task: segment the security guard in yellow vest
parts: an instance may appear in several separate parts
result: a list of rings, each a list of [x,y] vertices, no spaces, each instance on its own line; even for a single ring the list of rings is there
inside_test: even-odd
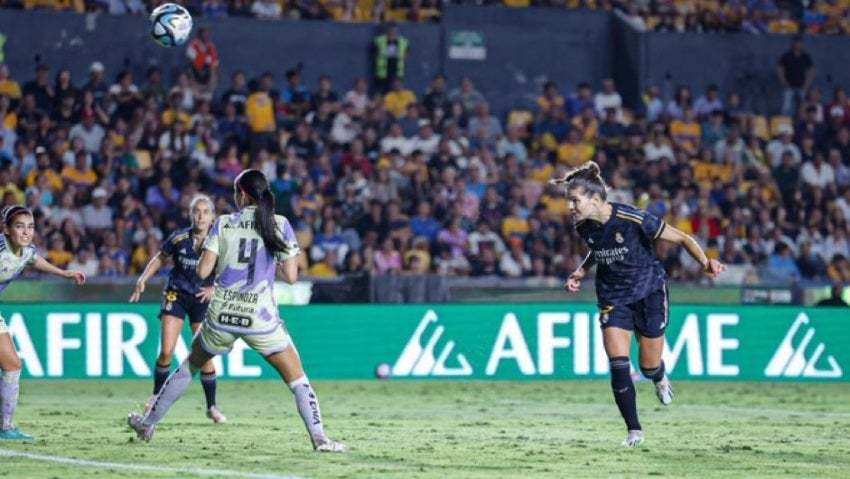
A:
[[[406,37],[398,34],[395,22],[388,22],[386,25],[385,33],[376,37],[373,43],[374,73],[376,88],[380,91],[384,92],[388,91],[394,79],[404,77],[405,62],[408,51],[409,42]]]

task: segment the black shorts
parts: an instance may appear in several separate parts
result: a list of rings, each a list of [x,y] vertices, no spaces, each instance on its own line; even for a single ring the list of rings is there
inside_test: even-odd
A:
[[[198,323],[202,322],[205,316],[209,303],[202,302],[192,294],[181,291],[169,290],[163,293],[163,299],[159,317],[161,318],[165,315],[174,316],[183,319],[188,315],[189,319],[191,323]]]
[[[636,302],[624,305],[611,306],[607,305],[600,305],[599,321],[602,328],[615,327],[636,332],[645,337],[652,338],[660,337],[664,335],[668,321],[668,291],[666,286]]]

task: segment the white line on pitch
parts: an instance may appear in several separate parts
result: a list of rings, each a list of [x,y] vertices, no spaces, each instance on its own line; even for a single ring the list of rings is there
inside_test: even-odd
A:
[[[716,405],[678,404],[675,403],[668,408],[672,411],[678,409],[683,409],[698,410],[710,412],[733,413],[760,415],[818,417],[827,417],[850,418],[850,412],[812,411],[808,411],[784,409],[770,409],[751,407],[743,407]],[[611,408],[607,403],[573,403],[563,402],[523,400],[506,399],[499,402],[502,404],[509,405],[515,405],[526,404],[548,406],[565,406],[585,408]]]
[[[284,476],[272,474],[242,472],[229,470],[209,469],[193,467],[174,467],[151,465],[108,462],[85,460],[57,456],[36,454],[12,450],[0,449],[0,456],[11,457],[20,457],[39,461],[61,463],[87,467],[159,472],[168,473],[182,473],[203,476],[223,476],[256,479],[305,479],[295,476]]]

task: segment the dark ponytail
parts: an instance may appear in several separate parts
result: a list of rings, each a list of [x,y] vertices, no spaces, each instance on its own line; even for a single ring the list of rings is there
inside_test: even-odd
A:
[[[234,182],[237,192],[242,192],[251,199],[256,206],[255,230],[263,240],[265,247],[273,253],[287,253],[290,249],[281,236],[281,232],[275,220],[275,198],[270,190],[268,181],[263,173],[258,170],[248,169],[241,173]]]
[[[581,189],[585,195],[590,196],[598,194],[602,200],[607,200],[607,193],[608,187],[602,178],[599,165],[593,161],[588,161],[583,165],[570,171],[565,174],[564,178],[548,180],[550,184],[566,184],[566,189],[568,192],[575,189]]]

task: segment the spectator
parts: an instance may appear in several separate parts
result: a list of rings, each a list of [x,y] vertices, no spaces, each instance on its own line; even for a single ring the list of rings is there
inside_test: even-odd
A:
[[[70,139],[80,138],[83,142],[83,146],[88,153],[96,153],[100,151],[101,145],[106,135],[104,128],[97,122],[96,112],[92,109],[84,109],[81,114],[81,122],[73,126],[69,132]]]
[[[22,97],[22,91],[19,83],[11,77],[10,71],[8,65],[0,62],[0,96],[6,96],[11,100],[10,105],[13,110]]]
[[[521,239],[516,238],[512,238],[509,242],[509,251],[503,254],[499,263],[499,271],[502,276],[509,278],[519,278],[530,275],[532,267],[530,256],[523,250],[523,243]]]
[[[797,265],[794,261],[790,247],[784,241],[776,244],[773,254],[769,257],[766,272],[769,277],[776,281],[786,282],[795,280],[801,277],[800,271]]]
[[[465,76],[461,79],[459,88],[452,90],[449,95],[449,101],[455,104],[459,104],[462,108],[462,114],[468,117],[473,114],[479,104],[486,101],[483,95],[476,89],[472,80],[470,77]]]
[[[424,93],[422,102],[423,106],[429,115],[433,115],[439,111],[447,112],[452,108],[446,90],[446,76],[440,73],[433,76],[430,86]]]
[[[256,81],[248,87],[250,94],[246,101],[245,110],[248,129],[248,136],[249,146],[251,154],[255,154],[261,149],[268,149],[272,151],[277,151],[277,149],[272,147],[272,143],[277,127],[274,111],[274,106],[267,90],[261,88],[260,84]]]
[[[491,251],[496,259],[500,258],[505,252],[506,248],[502,239],[492,228],[490,221],[483,220],[478,223],[478,229],[469,234],[469,254],[473,257],[480,257],[486,251]]]
[[[416,103],[417,99],[413,92],[405,88],[402,79],[395,79],[391,81],[392,88],[384,97],[383,105],[387,112],[397,119],[405,116],[410,105]]]
[[[80,271],[85,274],[87,278],[93,278],[99,276],[99,267],[98,262],[90,249],[87,247],[78,250],[76,255],[68,264],[67,268],[73,270]]]
[[[87,190],[93,187],[96,183],[98,179],[98,175],[89,167],[89,155],[84,151],[78,151],[75,155],[75,160],[73,165],[67,165],[62,169],[61,176],[63,184],[68,185],[73,185],[79,189]]]
[[[616,90],[613,79],[607,78],[602,81],[601,87],[601,91],[596,94],[593,100],[596,113],[599,117],[603,117],[607,108],[615,108],[617,121],[623,122],[622,111],[622,99],[620,95]]]
[[[800,178],[804,185],[825,189],[831,187],[835,182],[835,172],[831,164],[824,161],[824,155],[822,151],[816,151],[812,160],[804,163],[800,170]]]
[[[141,96],[147,101],[153,99],[158,109],[161,109],[165,104],[168,98],[168,90],[164,84],[160,68],[156,66],[150,66],[146,72],[146,82],[140,89]]]
[[[392,238],[386,237],[381,244],[381,249],[374,253],[375,268],[377,274],[387,274],[400,273],[403,268],[402,256],[396,248]]]
[[[233,104],[236,111],[236,115],[241,116],[245,114],[245,104],[250,93],[247,88],[247,85],[244,73],[237,71],[231,74],[231,83],[229,87],[222,95],[221,99],[223,104]]]
[[[201,97],[209,100],[216,88],[219,80],[219,59],[215,43],[211,39],[210,27],[206,26],[202,26],[197,29],[197,37],[190,41],[186,48],[186,55],[189,61],[190,71],[194,89],[199,92]]]
[[[49,67],[42,63],[36,65],[34,80],[24,83],[22,91],[23,96],[32,95],[35,101],[35,106],[40,110],[44,112],[48,112],[52,111],[55,99],[55,91],[53,87],[49,82]]]
[[[768,163],[773,167],[778,166],[786,153],[791,155],[792,164],[798,166],[801,162],[801,154],[798,146],[793,143],[793,137],[794,131],[792,125],[783,124],[778,127],[778,134],[775,139],[768,143],[766,150]]]
[[[82,211],[82,216],[83,226],[90,232],[94,234],[101,234],[112,227],[112,211],[107,205],[108,193],[103,187],[98,187],[93,190],[91,197],[93,202],[85,206]]]
[[[216,18],[223,18],[228,16],[228,3],[223,0],[204,0],[202,4],[201,11],[203,17]]]
[[[282,15],[282,9],[280,3],[275,0],[254,0],[250,7],[250,13],[256,18],[262,20],[280,20]],[[237,14],[236,16],[241,16]]]
[[[790,50],[784,53],[779,59],[776,70],[780,85],[784,88],[782,110],[782,114],[790,116],[795,113],[804,93],[810,86],[814,80],[816,71],[815,66],[810,56],[803,49],[803,40],[801,36],[795,34],[792,38]]]
[[[850,307],[850,305],[843,299],[844,287],[841,283],[834,283],[830,289],[830,296],[821,300],[816,303],[816,306],[823,307],[836,307],[845,308]]]
[[[686,105],[682,111],[682,115],[681,119],[676,119],[671,122],[670,127],[670,131],[671,137],[676,148],[680,149],[690,157],[696,156],[701,140],[701,126],[696,120],[696,114],[692,107]]]
[[[343,98],[343,103],[348,103],[352,105],[352,115],[354,118],[361,119],[365,116],[369,102],[368,84],[365,78],[358,78],[355,82],[354,87],[345,94]]]
[[[520,129],[516,126],[512,125],[507,127],[507,134],[500,139],[496,146],[496,153],[499,158],[504,158],[509,155],[513,156],[519,164],[525,164],[528,160],[528,153],[525,145],[520,136]],[[462,156],[463,148],[452,152],[457,156]]]
[[[495,116],[490,114],[489,104],[485,101],[481,101],[475,109],[475,114],[469,119],[467,135],[471,138],[475,138],[482,144],[495,145],[496,139],[502,136],[503,132],[500,120]]]
[[[645,158],[647,162],[654,162],[666,158],[669,162],[675,157],[672,149],[663,131],[663,126],[660,125],[653,128],[649,141],[643,146]]]
[[[321,261],[317,262],[312,266],[309,269],[308,275],[312,277],[327,278],[333,278],[338,276],[339,274],[337,267],[337,254],[336,250],[332,249],[326,251]]]
[[[101,62],[96,61],[91,64],[89,71],[89,80],[82,88],[82,92],[91,92],[94,103],[100,107],[104,107],[104,101],[109,92],[109,86],[104,79],[105,66]]]
[[[707,116],[701,127],[701,144],[708,146],[716,145],[718,141],[722,140],[726,138],[727,126],[724,121],[724,112],[720,109],[715,109]]]
[[[806,240],[800,243],[800,249],[799,254],[796,260],[796,264],[802,278],[810,280],[823,280],[827,278],[827,267],[820,255],[812,251],[812,247],[810,242]]]
[[[421,275],[428,274],[431,269],[431,255],[429,251],[429,242],[424,238],[414,238],[412,244],[412,248],[405,252],[404,256],[405,272],[412,275]]]
[[[409,48],[409,42],[407,38],[399,34],[396,22],[387,22],[384,26],[384,32],[374,38],[372,43],[373,73],[376,91],[387,92],[396,80],[404,79],[406,62]]]
[[[410,139],[410,148],[414,151],[418,151],[426,155],[432,155],[437,152],[440,142],[440,135],[435,134],[430,121],[426,119],[419,120],[419,126],[418,133]]]
[[[341,111],[335,115],[329,137],[333,143],[346,147],[355,139],[360,132],[360,127],[359,123],[355,121],[354,105],[350,103],[344,103]]]
[[[714,111],[718,110],[722,111],[724,107],[723,103],[719,95],[717,86],[711,83],[707,88],[704,96],[697,99],[693,106],[695,112],[700,119],[707,119]]]

